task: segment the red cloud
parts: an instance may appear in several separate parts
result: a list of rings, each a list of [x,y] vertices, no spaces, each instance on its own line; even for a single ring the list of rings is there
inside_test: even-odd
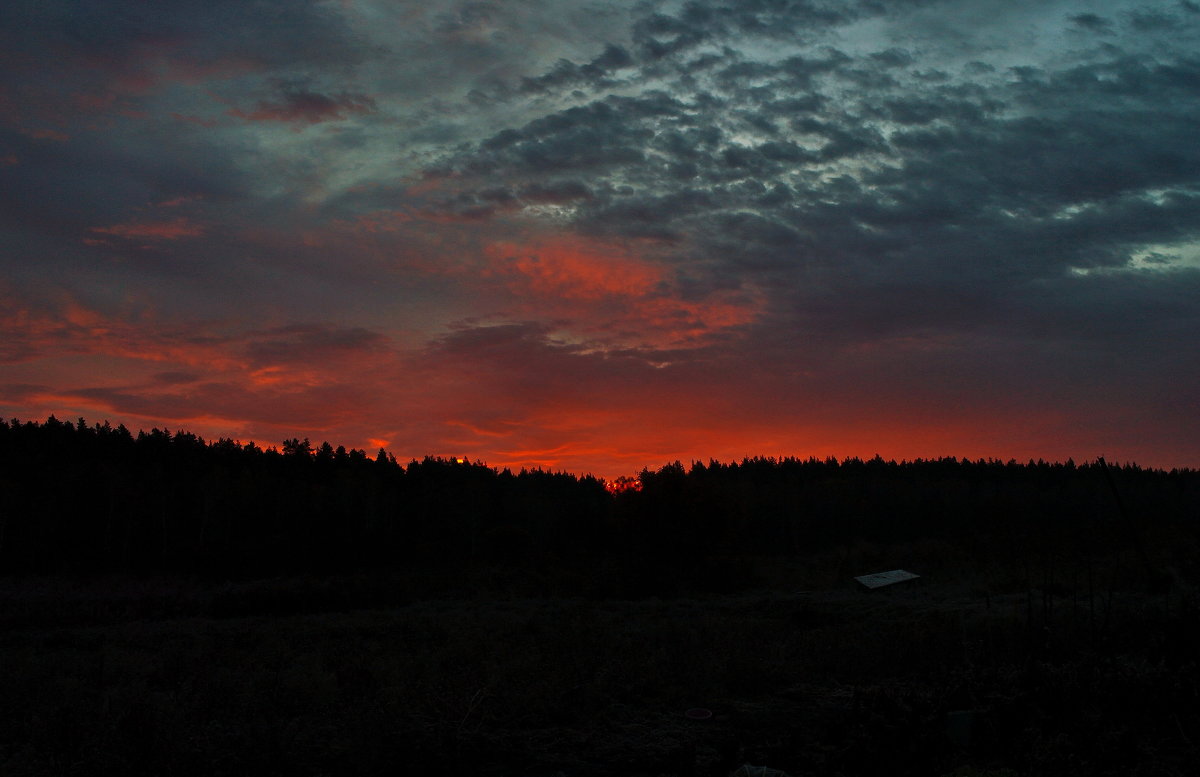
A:
[[[682,297],[668,267],[643,259],[624,247],[578,237],[558,237],[536,240],[527,244],[497,243],[488,248],[489,264],[485,276],[504,280],[524,313],[569,319],[587,335],[616,340],[627,345],[687,347],[703,344],[707,336],[754,321],[762,304],[759,295],[745,292],[720,292],[693,299]]]
[[[0,406],[23,415],[81,415],[131,420],[131,426],[167,423],[210,436],[231,436],[250,428],[256,436],[277,440],[295,433],[317,437],[332,425],[346,427],[361,413],[381,386],[362,380],[367,370],[396,359],[387,350],[387,338],[363,329],[316,324],[229,333],[230,324],[196,322],[172,324],[151,313],[107,314],[71,300],[47,309],[25,305],[10,297],[0,297],[0,355],[11,383],[0,386]],[[327,438],[354,444],[356,440],[342,431]],[[75,357],[75,366],[63,356]]]
[[[49,140],[62,143],[70,140],[70,136],[62,131],[50,129],[36,129],[24,131],[24,134],[36,139]]]
[[[539,297],[561,297],[574,300],[598,300],[610,297],[638,298],[648,296],[665,277],[663,270],[646,262],[635,259],[616,247],[587,242],[583,239],[561,238],[524,246],[505,243],[492,244],[488,252],[494,261],[491,268],[500,275],[507,275],[512,283]]]
[[[372,450],[388,446],[400,460],[431,454],[463,456],[498,467],[543,467],[612,478],[676,460],[734,460],[753,455],[931,457],[946,455],[1078,458],[1093,455],[1104,431],[1080,430],[1072,413],[1049,414],[1001,385],[998,394],[974,404],[954,402],[955,386],[927,396],[916,390],[925,376],[960,359],[956,350],[912,347],[897,355],[878,348],[863,367],[860,354],[814,353],[804,371],[765,354],[728,346],[710,347],[658,370],[642,352],[601,352],[555,341],[546,327],[532,324],[460,328],[420,352],[403,354],[363,329],[313,324],[220,335],[215,325],[169,326],[153,316],[111,316],[72,302],[49,313],[0,305],[0,330],[40,349],[5,365],[10,383],[0,386],[0,409],[23,417],[80,415],[145,427],[164,424],[205,435],[276,441],[295,436]],[[871,378],[881,373],[904,391],[882,396]],[[82,353],[91,357],[72,366],[59,356]],[[1179,442],[1180,456],[1195,450],[1193,441]],[[6,336],[0,350],[18,344]],[[1154,451],[1129,451],[1140,459]]]
[[[183,195],[154,203],[156,207],[165,208],[174,208],[198,200],[202,199],[202,195]]]
[[[167,221],[147,222],[128,222],[105,227],[95,227],[90,230],[95,233],[109,235],[129,239],[153,239],[170,240],[188,237],[196,237],[204,234],[204,227],[181,217]]]

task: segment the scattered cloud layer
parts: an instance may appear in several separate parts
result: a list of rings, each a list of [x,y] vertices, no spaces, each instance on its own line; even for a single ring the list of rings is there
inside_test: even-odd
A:
[[[465,2],[66,3],[18,0],[0,9],[0,386],[0,412],[21,416],[78,414],[270,440],[301,435],[362,447],[386,440],[399,456],[459,453],[503,466],[539,465],[614,476],[670,460],[759,454],[1128,458],[1159,466],[1200,465],[1200,373],[1190,345],[1200,327],[1200,56],[1200,7],[1191,2],[919,0],[895,3],[749,0]]]

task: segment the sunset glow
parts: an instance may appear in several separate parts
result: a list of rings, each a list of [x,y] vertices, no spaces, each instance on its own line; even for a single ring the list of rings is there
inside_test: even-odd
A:
[[[439,454],[504,468],[541,468],[616,478],[670,462],[762,456],[1107,459],[1161,467],[1200,466],[1200,363],[1193,340],[1200,329],[1200,156],[1194,136],[1200,113],[1200,9],[1190,2],[910,3],[548,2],[348,2],[109,4],[99,7],[17,2],[0,10],[0,414],[32,421],[52,415],[277,444],[292,437],[414,458]]]

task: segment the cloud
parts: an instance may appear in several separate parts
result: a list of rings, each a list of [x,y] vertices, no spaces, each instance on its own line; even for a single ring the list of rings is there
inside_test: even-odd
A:
[[[662,457],[817,450],[870,455],[873,431],[887,450],[942,454],[973,439],[1042,456],[1115,441],[1130,451],[1152,437],[1180,460],[1200,455],[1179,430],[1196,428],[1179,407],[1200,382],[1183,358],[1197,325],[1200,163],[1195,137],[1200,19],[1193,3],[861,2],[691,0],[677,3],[487,2],[114,3],[97,5],[15,2],[0,8],[0,264],[5,276],[1,377],[41,410],[62,403],[270,431],[288,423],[398,444],[569,466]]]
[[[586,184],[579,180],[560,180],[546,183],[533,182],[523,187],[518,194],[519,199],[526,202],[538,204],[550,204],[559,205],[592,198],[592,192]]]
[[[247,433],[273,440],[294,429],[314,432],[353,420],[361,412],[376,407],[369,396],[380,388],[365,378],[380,371],[389,378],[397,373],[399,358],[389,347],[389,337],[362,328],[315,322],[265,329],[238,328],[226,322],[192,322],[187,327],[166,322],[160,314],[110,315],[70,301],[44,310],[8,309],[0,323],[11,337],[0,355],[10,376],[3,404],[17,403],[39,412],[139,419],[143,423],[192,424],[195,431],[211,435]],[[79,373],[58,374],[56,365],[69,356],[86,360],[92,369]],[[54,384],[21,377],[56,375]]]
[[[241,436],[240,429],[256,429],[261,439],[281,438],[290,430],[305,430],[316,433],[352,418],[365,399],[362,389],[349,384],[298,385],[288,382],[261,384],[239,381],[210,381],[170,391],[158,391],[142,386],[97,387],[89,386],[34,394],[26,398],[27,402],[70,404],[91,414],[116,414],[120,417],[133,417],[156,423],[187,424],[193,430],[215,436],[204,428],[215,423],[218,429]]]
[[[181,217],[166,221],[146,222],[130,222],[103,227],[94,227],[90,230],[94,233],[130,239],[151,239],[174,240],[187,237],[197,237],[204,233],[204,227],[194,223],[185,218]]]
[[[384,335],[361,327],[339,327],[322,324],[307,323],[290,325],[271,330],[251,333],[243,351],[251,364],[258,366],[285,364],[319,364],[327,367],[331,361],[354,357],[366,357],[384,352],[389,339]]]
[[[1146,199],[1196,178],[1196,158],[1184,138],[1193,102],[1179,89],[1193,63],[1184,59],[1155,65],[1120,54],[1001,82],[978,66],[973,78],[920,80],[902,70],[916,63],[911,53],[893,46],[854,56],[834,50],[759,61],[726,49],[702,79],[687,73],[677,53],[755,25],[723,8],[694,5],[678,16],[650,16],[634,27],[644,55],[672,65],[656,65],[659,78],[679,77],[668,89],[627,97],[613,96],[574,106],[493,135],[454,161],[462,197],[473,176],[535,181],[545,175],[587,177],[592,197],[565,213],[578,230],[611,236],[659,238],[679,245],[678,272],[704,276],[713,285],[747,270],[778,275],[792,268],[830,293],[854,293],[884,321],[894,290],[903,289],[913,303],[897,325],[912,325],[914,314],[942,324],[971,315],[973,288],[992,281],[1001,295],[1038,278],[1049,278],[1087,254],[1100,261],[1121,261],[1117,240],[1131,247],[1147,236],[1127,210],[1161,229],[1185,224],[1174,204]],[[975,256],[957,294],[945,294],[957,256]],[[869,273],[895,275],[876,287]],[[825,24],[844,23],[849,17],[825,16]],[[1072,23],[1097,23],[1082,13]],[[860,90],[847,97],[846,83]]]
[[[310,124],[342,120],[356,114],[368,113],[376,109],[376,101],[367,95],[344,93],[327,95],[303,89],[295,90],[285,90],[278,101],[259,101],[256,108],[250,111],[234,108],[229,111],[230,115],[250,121],[271,121],[305,123]]]
[[[48,140],[60,143],[67,143],[70,139],[70,135],[62,131],[54,129],[42,128],[36,129],[27,129],[22,131],[32,138],[39,140]]]
[[[1081,13],[1069,17],[1070,21],[1075,25],[1082,29],[1096,33],[1108,33],[1112,31],[1112,21],[1094,13]]]
[[[551,71],[535,78],[524,78],[521,83],[520,92],[546,94],[569,87],[585,85],[592,89],[611,87],[617,84],[613,77],[619,71],[634,65],[634,60],[625,48],[609,43],[601,54],[585,64],[579,65],[567,59],[560,59]]]
[[[201,374],[196,372],[176,371],[166,371],[157,373],[153,375],[153,380],[158,383],[166,385],[174,385],[195,383],[202,379]]]
[[[761,298],[752,290],[730,289],[688,294],[679,289],[665,268],[637,254],[638,244],[626,246],[583,238],[545,238],[525,244],[495,243],[488,248],[489,261],[483,276],[485,280],[503,282],[513,298],[507,313],[518,319],[532,314],[556,323],[556,330],[588,347],[609,350],[631,347],[694,348],[756,319]]]

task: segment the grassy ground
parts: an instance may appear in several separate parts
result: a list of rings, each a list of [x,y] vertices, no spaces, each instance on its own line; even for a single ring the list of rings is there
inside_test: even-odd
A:
[[[1060,572],[1058,583],[994,570],[927,575],[919,584],[867,593],[844,583],[845,553],[796,567],[764,566],[753,588],[733,595],[638,600],[484,595],[393,601],[362,581],[272,581],[221,586],[165,581],[11,581],[0,589],[0,775],[301,775],[452,774],[586,777],[604,775],[724,775],[746,762],[802,775],[1181,775],[1200,760],[1195,602],[1181,589],[1150,595],[1131,578],[1102,577],[1088,586],[1077,568]],[[859,555],[886,563],[887,550],[866,548]],[[694,706],[713,710],[706,721],[684,716]],[[346,587],[358,591],[357,604],[335,594]]]

